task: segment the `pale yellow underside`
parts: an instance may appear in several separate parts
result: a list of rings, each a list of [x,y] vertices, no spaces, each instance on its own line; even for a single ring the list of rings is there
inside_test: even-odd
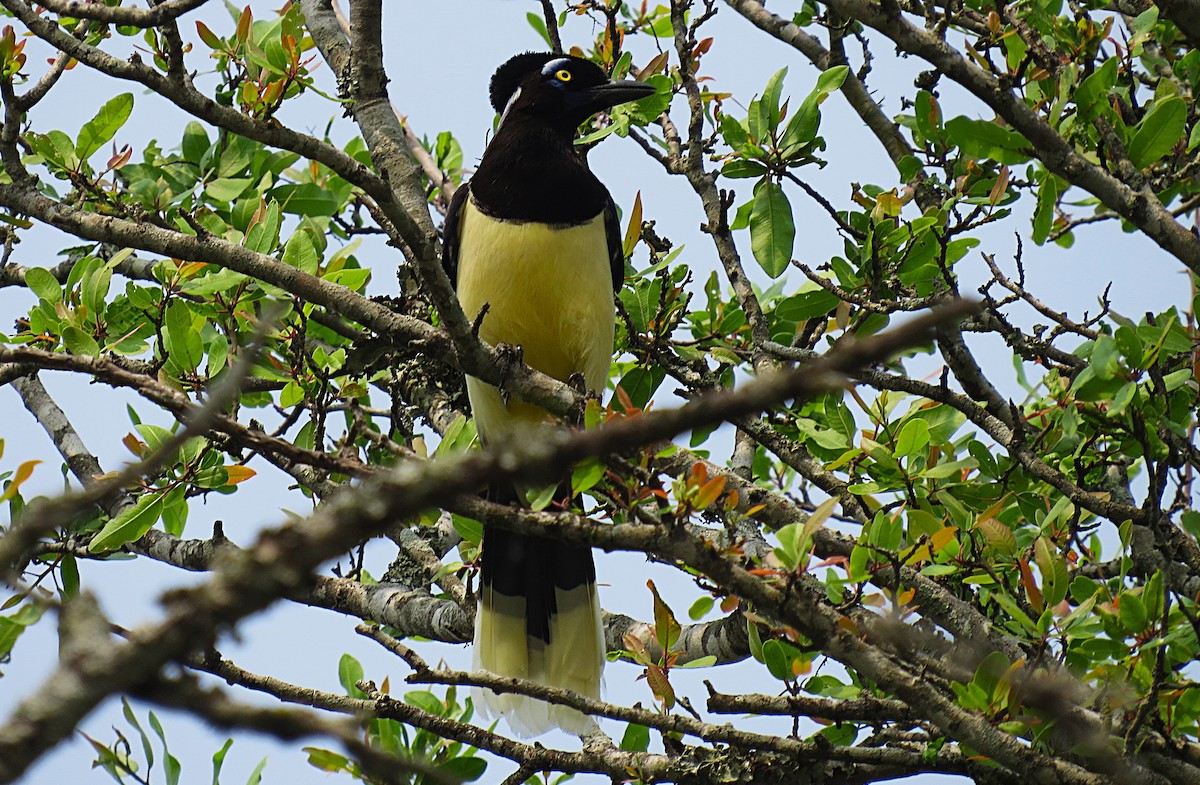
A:
[[[461,227],[457,292],[467,318],[474,320],[486,302],[489,306],[479,336],[491,344],[504,343],[521,346],[525,363],[562,381],[581,373],[588,389],[600,392],[606,384],[612,356],[615,322],[609,258],[602,215],[584,225],[557,229],[537,224],[498,221],[482,214],[469,199],[460,218]],[[525,678],[599,698],[605,649],[595,586],[589,585],[556,594],[558,612],[551,621],[551,647],[526,636],[524,600],[492,593],[482,599],[476,621],[475,667],[500,675]],[[525,736],[537,735],[555,727],[582,735],[594,724],[578,711],[529,698],[477,689],[472,694],[483,717],[505,717],[514,731]],[[478,432],[484,441],[504,439],[549,421],[548,413],[513,396],[506,405],[496,388],[468,376],[468,393]]]
[[[457,291],[466,316],[473,321],[485,303],[489,305],[479,336],[490,344],[504,343],[521,346],[526,364],[562,381],[581,373],[589,390],[604,390],[612,358],[615,322],[610,267],[602,215],[585,224],[557,229],[542,224],[500,221],[482,214],[469,199],[462,213]],[[496,388],[468,376],[468,393],[478,432],[485,441],[513,428],[543,423],[548,417],[543,410],[512,397],[506,406]]]

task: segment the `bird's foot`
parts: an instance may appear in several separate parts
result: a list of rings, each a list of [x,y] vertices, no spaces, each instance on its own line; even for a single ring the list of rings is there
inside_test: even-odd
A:
[[[580,398],[576,402],[566,416],[567,422],[576,427],[582,427],[587,406],[590,401],[600,401],[600,395],[596,391],[589,389],[582,374],[577,372],[570,375],[565,383],[574,390],[580,394]]]
[[[519,345],[500,342],[495,345],[497,356],[497,365],[500,372],[500,382],[498,389],[502,400],[506,406],[511,398],[511,394],[507,389],[506,384],[508,379],[514,370],[523,364],[523,348]]]
[[[587,387],[585,378],[582,373],[576,372],[570,375],[566,380],[566,384],[582,395],[586,395],[590,392]]]

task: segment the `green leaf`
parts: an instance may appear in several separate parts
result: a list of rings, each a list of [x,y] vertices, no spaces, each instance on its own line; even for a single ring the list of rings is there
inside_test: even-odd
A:
[[[305,391],[303,387],[294,380],[290,380],[280,392],[278,402],[280,407],[285,408],[290,408],[303,401],[305,396]]]
[[[74,170],[78,164],[78,159],[75,153],[74,142],[63,131],[53,130],[46,134],[30,133],[26,137],[34,153],[53,168]]]
[[[748,142],[748,133],[744,124],[729,113],[722,113],[719,122],[719,130],[726,144],[735,151],[740,151]]]
[[[281,221],[281,212],[279,203],[271,200],[261,217],[248,228],[244,244],[248,248],[259,253],[266,254],[272,253],[278,244]]]
[[[41,606],[27,603],[23,605],[14,613],[6,617],[0,617],[0,660],[6,660],[17,640],[26,629],[38,621],[44,612]]]
[[[633,752],[644,752],[648,749],[650,741],[650,732],[648,727],[633,723],[629,723],[626,728],[620,743],[620,749]]]
[[[111,284],[112,268],[100,260],[93,257],[87,257],[88,263],[81,269],[80,288],[80,299],[82,304],[93,314],[98,316],[104,313],[105,305],[105,300]]]
[[[930,439],[929,424],[921,419],[910,419],[901,429],[896,439],[894,454],[898,457],[903,457],[913,455],[925,449],[929,443]]]
[[[1126,591],[1121,593],[1119,597],[1119,617],[1122,628],[1130,634],[1137,634],[1144,630],[1148,623],[1148,615],[1145,605],[1139,596]]]
[[[357,682],[364,678],[364,671],[361,665],[355,658],[348,654],[343,654],[339,661],[338,674],[339,682],[348,695],[359,698],[366,697],[357,686]]]
[[[626,310],[629,314],[634,328],[638,332],[648,331],[650,323],[657,311],[662,284],[658,277],[648,281],[643,279],[634,280],[631,286],[622,288],[619,295]]]
[[[404,697],[405,702],[417,707],[428,713],[438,716],[443,716],[446,712],[446,708],[445,703],[431,692],[427,690],[421,690],[407,692]]]
[[[304,747],[303,751],[308,754],[308,763],[313,766],[323,771],[332,772],[351,771],[351,763],[348,758],[332,751],[314,747]],[[219,785],[215,777],[212,785]]]
[[[199,164],[211,145],[203,125],[193,119],[185,127],[181,144],[181,151],[184,159],[191,163]]]
[[[1158,7],[1152,5],[1146,10],[1139,14],[1135,17],[1131,26],[1131,31],[1137,36],[1143,36],[1151,32],[1157,23],[1159,18],[1159,11]]]
[[[101,349],[94,337],[73,325],[68,325],[62,332],[63,341],[69,351],[75,355],[96,357],[100,355]]]
[[[187,488],[182,484],[169,491],[164,499],[162,514],[163,529],[169,533],[177,537],[181,536],[185,528],[189,509],[185,496]]]
[[[747,617],[748,647],[752,657],[758,661],[762,662],[764,661],[762,649],[763,645],[757,623]]]
[[[309,216],[330,216],[337,213],[341,205],[335,193],[312,183],[282,185],[269,191],[268,195],[278,202],[284,212]]]
[[[149,724],[159,739],[162,747],[164,768],[167,785],[178,785],[180,778],[182,766],[178,759],[170,753],[163,727],[155,714],[152,710],[149,714]],[[148,753],[147,757],[152,760]],[[149,749],[147,744],[147,753]]]
[[[819,101],[823,101],[832,92],[841,88],[849,73],[849,67],[845,65],[838,65],[825,70],[818,78],[817,83],[812,94],[819,96]]]
[[[1041,589],[1045,603],[1048,608],[1058,605],[1067,595],[1069,588],[1069,574],[1063,556],[1055,550],[1048,538],[1041,536],[1035,542],[1035,559],[1042,576],[1042,584]]]
[[[132,93],[123,93],[111,99],[102,106],[96,116],[83,125],[76,141],[75,151],[79,160],[85,161],[111,139],[128,119],[133,107],[134,100]]]
[[[135,505],[126,509],[110,520],[92,539],[88,546],[89,552],[98,553],[114,550],[141,537],[160,519],[165,492],[150,492],[140,497]]]
[[[638,100],[628,105],[633,121],[641,126],[654,122],[669,106],[673,97],[673,84],[671,78],[662,74],[655,74],[646,78],[645,82],[656,88],[656,92]]]
[[[230,135],[225,149],[221,152],[217,172],[218,177],[231,177],[241,173],[250,165],[257,150],[262,149],[260,144],[241,136]]]
[[[647,585],[653,594],[654,606],[655,630],[656,637],[665,655],[678,639],[681,628],[672,611],[659,594],[655,585],[652,580],[647,580]]]
[[[435,452],[435,457],[441,457],[466,450],[472,445],[476,438],[476,430],[472,421],[459,415],[446,430]]]
[[[206,184],[204,189],[207,196],[214,200],[222,202],[232,202],[244,193],[253,181],[247,178],[217,178]]]
[[[439,165],[444,171],[455,172],[462,168],[463,158],[463,152],[460,144],[449,131],[443,131],[438,133],[433,152]]]
[[[1077,575],[1072,581],[1069,586],[1069,595],[1078,603],[1082,603],[1090,599],[1095,595],[1101,591],[1100,586],[1095,582],[1081,575]]]
[[[1002,608],[1008,618],[1013,620],[1028,633],[1036,635],[1038,632],[1036,624],[1029,617],[1018,602],[1004,591],[987,592],[980,590],[984,597],[993,601]]]
[[[1161,618],[1164,598],[1163,581],[1163,575],[1161,570],[1156,570],[1145,584],[1142,596],[1148,619],[1155,620]]]
[[[677,668],[686,668],[688,669],[712,667],[716,665],[717,659],[715,655],[708,655],[700,657],[677,664]]]
[[[745,179],[759,177],[763,175],[767,172],[766,166],[757,161],[739,158],[735,158],[727,162],[722,168],[721,173],[724,176],[733,179]]]
[[[526,21],[540,36],[548,46],[553,45],[546,27],[544,19],[541,15],[531,11],[526,13]]]
[[[164,318],[169,356],[176,366],[184,372],[190,372],[195,370],[203,356],[203,348],[198,330],[194,329],[191,310],[188,304],[182,300],[175,299],[167,309]]]
[[[1025,151],[1029,149],[1029,143],[1020,133],[1001,126],[992,121],[974,120],[961,115],[946,122],[945,129],[949,140],[960,147],[965,154],[976,159],[989,159],[1004,164],[1019,164],[1029,160],[1029,156]]]
[[[220,749],[212,753],[212,785],[221,785],[221,767],[224,766],[224,758],[229,752],[229,748],[233,746],[233,738],[227,738],[226,743],[222,744]]]
[[[479,779],[485,772],[487,768],[487,763],[483,758],[471,756],[464,756],[450,759],[438,767],[439,772],[446,774],[451,781],[468,782]]]
[[[164,443],[171,439],[173,435],[170,431],[163,427],[147,423],[135,423],[136,429],[151,451],[156,451],[161,448]]]
[[[698,621],[708,614],[714,606],[714,600],[712,596],[705,595],[697,599],[689,608],[688,612],[689,618],[694,621]]]
[[[644,409],[665,378],[665,371],[660,365],[645,366],[637,365],[620,379],[618,385],[629,397],[635,409]],[[620,401],[614,401],[615,405],[624,408]]]
[[[815,139],[820,122],[819,101],[811,94],[802,103],[789,122],[780,140],[779,148],[784,158],[789,158]]]
[[[456,514],[452,514],[451,519],[453,528],[463,540],[470,545],[477,546],[481,543],[483,534],[483,527],[482,523],[474,519],[464,517]]]
[[[917,128],[921,136],[927,139],[935,140],[940,136],[941,124],[941,109],[935,97],[927,90],[922,89],[917,92],[914,109],[914,116]]]
[[[248,778],[247,785],[260,785],[262,778],[262,773],[268,763],[267,758],[264,757],[256,766]]]
[[[213,489],[221,488],[231,483],[229,472],[224,466],[211,466],[198,471],[195,475],[193,481],[196,486],[200,488]]]
[[[80,576],[76,557],[70,553],[64,553],[60,562],[60,577],[62,585],[62,593],[65,598],[73,597],[78,594],[80,585]]]
[[[62,301],[62,289],[59,283],[49,271],[40,267],[30,267],[25,274],[25,284],[30,289],[42,300],[52,303],[56,303]]]
[[[585,492],[595,486],[604,476],[607,467],[599,458],[592,457],[575,466],[572,472],[571,485],[573,497]]]
[[[647,31],[657,38],[667,38],[672,37],[674,33],[672,20],[670,14],[665,11],[663,6],[659,6],[650,16],[652,20],[648,26]]]
[[[795,238],[795,229],[790,204],[781,187],[771,180],[765,180],[756,190],[750,221],[751,244],[753,255],[765,272],[772,278],[778,278],[789,267]]]
[[[977,467],[977,461],[973,458],[965,458],[960,460],[941,463],[929,468],[922,472],[921,476],[931,479],[943,479],[960,475],[964,469],[972,469]]]
[[[1131,380],[1125,383],[1113,396],[1107,412],[1108,418],[1116,418],[1123,415],[1135,397],[1137,392],[1137,383]]]
[[[371,277],[371,270],[363,268],[345,268],[324,274],[321,279],[340,284],[354,291],[360,291]]]
[[[1114,336],[1118,349],[1129,365],[1140,369],[1144,354],[1144,348],[1135,328],[1129,325],[1121,324],[1115,331]]]
[[[1185,100],[1177,96],[1168,96],[1155,101],[1141,122],[1136,126],[1133,138],[1129,145],[1128,154],[1131,162],[1139,169],[1157,161],[1170,151],[1183,136],[1186,130],[1187,104]]]
[[[764,661],[771,675],[782,681],[792,681],[796,678],[792,668],[792,664],[796,650],[792,647],[778,640],[772,639],[764,642],[762,648]]]
[[[1112,378],[1119,372],[1118,349],[1114,339],[1108,335],[1101,335],[1093,342],[1089,358],[1089,365],[1093,370],[1097,378],[1106,380]]]
[[[781,112],[780,108],[783,85],[783,81],[787,74],[789,68],[785,67],[774,73],[768,81],[760,100],[760,118],[761,127],[756,135],[760,140],[777,127]]]
[[[779,302],[774,311],[775,318],[788,322],[797,323],[810,319],[823,316],[834,310],[841,301],[838,296],[824,289],[817,289],[812,291],[802,292]]]
[[[320,260],[320,256],[316,250],[307,231],[299,230],[288,240],[283,253],[282,261],[307,273],[314,275],[318,274]]]
[[[191,279],[183,283],[180,287],[181,292],[197,297],[208,297],[218,292],[225,292],[248,281],[248,276],[228,269],[220,269]]]
[[[558,489],[557,483],[538,487],[527,489],[525,493],[526,499],[531,509],[536,512],[546,509],[553,501]]]
[[[803,529],[803,525],[799,523],[791,523],[779,529],[776,534],[781,544],[774,549],[774,554],[788,571],[795,570],[798,566],[801,555],[806,555]]]
[[[1058,195],[1057,179],[1047,171],[1038,191],[1036,206],[1032,220],[1033,227],[1032,238],[1036,244],[1041,245],[1045,243],[1053,226],[1054,216],[1054,209],[1057,203]]]
[[[1116,82],[1119,58],[1110,57],[1088,77],[1083,80],[1075,91],[1073,96],[1081,118],[1090,122],[1098,113],[1106,110],[1111,111],[1106,98]]]
[[[1200,539],[1200,511],[1189,510],[1182,513],[1180,517],[1180,522],[1184,529],[1195,538]]]

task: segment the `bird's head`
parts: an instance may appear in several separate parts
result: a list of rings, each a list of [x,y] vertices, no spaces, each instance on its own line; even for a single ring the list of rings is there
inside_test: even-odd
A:
[[[558,54],[529,52],[515,56],[499,67],[491,80],[490,97],[492,107],[505,118],[519,114],[533,121],[573,134],[580,124],[596,113],[619,104],[647,97],[655,92],[655,87],[635,80],[611,81],[600,67],[585,59]]]

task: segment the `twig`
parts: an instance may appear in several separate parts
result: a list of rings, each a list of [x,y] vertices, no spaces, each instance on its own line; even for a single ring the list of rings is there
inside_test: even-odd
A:
[[[552,49],[555,54],[561,54],[563,49],[558,26],[557,18],[552,5],[552,0],[540,0],[545,25]]]

